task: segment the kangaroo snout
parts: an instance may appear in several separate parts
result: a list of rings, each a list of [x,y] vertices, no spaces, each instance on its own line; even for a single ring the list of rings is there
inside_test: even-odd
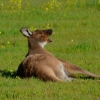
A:
[[[50,36],[53,32],[53,30],[52,29],[48,29],[47,32]]]

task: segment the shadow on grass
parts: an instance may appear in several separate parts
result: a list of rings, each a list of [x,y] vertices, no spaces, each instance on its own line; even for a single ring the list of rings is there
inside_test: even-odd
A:
[[[16,78],[16,74],[17,76],[16,71],[14,71],[10,70],[12,71],[6,70],[0,70],[0,75],[3,77],[7,77],[5,78],[11,77],[12,78]]]
[[[85,79],[83,80],[90,79],[94,80],[95,78],[88,76],[80,76],[79,79]]]
[[[3,77],[9,78],[8,77],[12,78],[16,78],[17,72],[16,71],[8,70],[0,70],[0,75]],[[90,79],[94,79],[92,80],[96,79],[88,76],[78,76],[80,75],[76,76],[76,79],[85,79],[83,80]]]

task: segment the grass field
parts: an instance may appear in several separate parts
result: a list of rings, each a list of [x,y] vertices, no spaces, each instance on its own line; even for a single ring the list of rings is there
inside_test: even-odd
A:
[[[76,79],[71,82],[65,82],[61,83],[57,82],[53,83],[54,82],[46,82],[46,83],[38,79],[33,78],[29,79],[20,79],[20,78],[16,76],[16,71],[20,62],[23,60],[27,52],[27,40],[19,31],[21,27],[26,27],[32,30],[39,29],[44,29],[51,28],[54,30],[54,34],[50,37],[53,41],[52,43],[48,44],[45,48],[57,57],[65,60],[82,67],[83,68],[97,74],[100,74],[100,22],[100,0],[0,0],[0,100],[100,100],[100,80],[98,79],[93,79],[85,78],[85,77],[81,75],[77,75],[77,79]],[[82,76],[83,78],[80,77]]]

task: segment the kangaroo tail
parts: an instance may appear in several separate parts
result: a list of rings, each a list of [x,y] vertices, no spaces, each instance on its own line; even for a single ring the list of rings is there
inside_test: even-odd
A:
[[[97,75],[91,72],[85,70],[75,65],[71,65],[67,67],[68,72],[73,73],[77,73],[89,76],[93,78],[100,78],[100,76]]]
[[[63,64],[65,68],[65,70],[69,72],[70,73],[74,73],[81,74],[89,76],[93,78],[100,78],[100,76],[93,73],[85,70],[77,66],[65,61],[59,59]]]

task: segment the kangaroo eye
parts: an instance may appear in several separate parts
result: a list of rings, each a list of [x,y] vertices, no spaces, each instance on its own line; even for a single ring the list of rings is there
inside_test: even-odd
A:
[[[42,34],[41,30],[40,33],[41,34]]]

